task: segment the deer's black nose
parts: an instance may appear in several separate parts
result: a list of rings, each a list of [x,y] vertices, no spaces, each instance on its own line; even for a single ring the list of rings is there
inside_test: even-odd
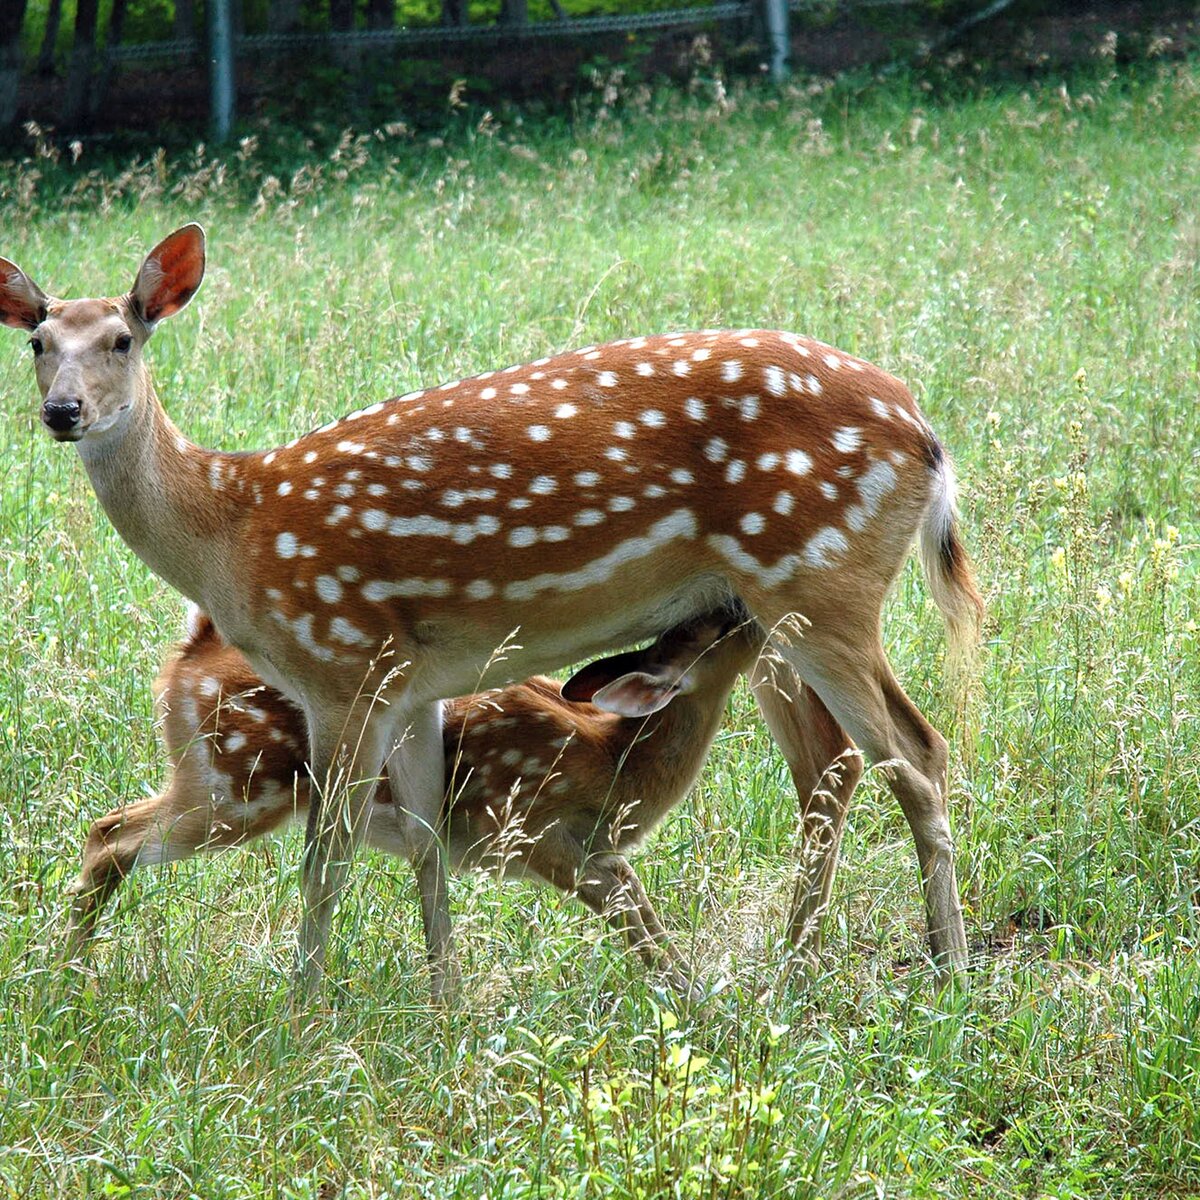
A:
[[[42,418],[47,427],[51,430],[58,433],[70,431],[80,422],[81,406],[79,399],[69,398],[45,402],[43,406]]]

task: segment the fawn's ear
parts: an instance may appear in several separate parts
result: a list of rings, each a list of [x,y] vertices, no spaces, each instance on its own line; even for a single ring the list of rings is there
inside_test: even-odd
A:
[[[0,258],[0,324],[18,328],[33,329],[46,318],[49,299],[35,283],[18,267],[7,259]]]
[[[669,684],[662,678],[645,672],[635,671],[621,676],[612,682],[596,690],[592,697],[592,703],[602,710],[622,716],[635,718],[648,716],[664,708],[681,691],[680,678]]]
[[[173,315],[185,307],[200,286],[205,271],[205,234],[200,225],[191,222],[167,236],[148,254],[139,270],[129,298],[138,317],[151,331],[159,320]]]

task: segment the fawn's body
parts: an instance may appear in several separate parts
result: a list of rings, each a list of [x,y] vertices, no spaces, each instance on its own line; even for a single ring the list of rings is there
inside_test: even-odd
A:
[[[299,969],[302,989],[320,978],[330,915],[384,761],[406,854],[416,869],[436,996],[451,987],[454,974],[444,866],[434,833],[442,798],[441,698],[556,667],[650,637],[703,611],[739,603],[769,634],[779,665],[755,692],[809,814],[833,831],[825,861],[799,888],[792,922],[824,887],[856,774],[813,810],[808,806],[827,765],[856,742],[870,761],[889,761],[889,782],[909,821],[920,862],[932,952],[945,967],[963,963],[966,949],[946,800],[947,747],[896,682],[880,642],[881,604],[916,538],[931,590],[957,642],[971,641],[977,630],[979,599],[957,531],[952,467],[907,388],[883,370],[811,339],[772,331],[703,332],[622,340],[506,368],[367,407],[275,450],[237,455],[201,449],[174,427],[154,392],[141,350],[156,323],[185,306],[204,277],[204,236],[188,225],[150,251],[128,295],[111,300],[52,300],[7,260],[0,260],[0,322],[31,330],[45,425],[57,439],[76,443],[96,493],[121,535],[153,570],[206,610],[262,677],[303,709],[321,802],[310,805]],[[337,778],[349,780],[342,814],[332,811]],[[804,636],[788,640],[777,632],[799,614]]]
[[[581,696],[620,687],[636,672],[654,671],[653,682],[672,697],[664,709],[635,718],[564,699],[561,685],[543,677],[445,703],[443,732],[445,800],[439,827],[454,866],[528,875],[573,893],[624,933],[645,962],[662,966],[677,991],[692,992],[692,971],[668,944],[665,932],[627,856],[689,790],[706,756],[736,677],[750,667],[762,643],[761,631],[746,623],[726,632],[716,617],[666,635],[648,649],[592,664],[567,685]],[[172,777],[159,795],[110,812],[92,823],[74,893],[68,953],[79,954],[106,901],[134,868],[185,859],[203,851],[241,845],[305,815],[309,805],[307,733],[301,712],[257,677],[241,653],[223,641],[206,615],[192,613],[187,639],[169,656],[154,690]],[[368,845],[401,855],[390,789],[380,781],[369,803],[362,834]]]

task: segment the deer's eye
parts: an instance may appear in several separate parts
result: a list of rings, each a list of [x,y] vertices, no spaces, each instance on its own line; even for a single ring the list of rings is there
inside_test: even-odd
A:
[[[121,334],[116,339],[114,343],[114,351],[121,354],[127,354],[131,348],[132,342],[132,337],[128,334]]]
[[[44,352],[44,347],[41,339],[34,337],[29,339],[29,343],[35,357],[39,356]]]

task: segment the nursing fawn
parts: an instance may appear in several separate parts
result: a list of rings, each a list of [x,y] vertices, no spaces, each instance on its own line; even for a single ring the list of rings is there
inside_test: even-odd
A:
[[[301,996],[321,977],[330,916],[386,761],[399,847],[416,870],[436,999],[454,985],[444,860],[436,834],[444,784],[440,699],[550,669],[651,638],[701,612],[738,604],[767,632],[802,617],[803,637],[772,637],[773,683],[756,691],[805,804],[830,763],[857,743],[869,761],[882,762],[917,844],[932,955],[946,969],[967,956],[946,798],[947,747],[897,683],[880,642],[880,606],[916,539],[931,591],[959,647],[976,640],[981,604],[957,529],[952,466],[908,390],[892,376],[852,356],[797,334],[750,330],[639,337],[583,348],[371,404],[279,448],[241,455],[198,448],[171,422],[155,393],[142,351],[157,323],[181,310],[201,285],[206,254],[203,231],[191,224],[170,235],[147,255],[129,293],[112,299],[53,300],[12,263],[0,259],[0,321],[29,330],[46,430],[77,448],[98,497],[120,534],[153,571],[202,607],[260,675],[304,712],[314,790],[310,800],[298,969]],[[801,881],[796,911],[830,878],[827,864]],[[832,828],[841,828],[850,787],[830,799]]]
[[[443,734],[445,794],[439,829],[453,865],[539,879],[576,896],[625,935],[631,948],[684,996],[697,996],[693,970],[673,947],[627,856],[688,792],[704,762],[737,676],[750,668],[764,640],[756,625],[716,613],[667,632],[648,648],[591,663],[563,686],[543,677],[445,703]],[[245,844],[306,814],[311,793],[304,719],[294,704],[256,677],[244,657],[220,637],[207,615],[191,610],[187,638],[168,659],[155,685],[156,705],[172,772],[166,787],[154,797],[112,811],[92,823],[73,895],[67,954],[81,956],[103,906],[133,869],[185,859],[202,852]],[[367,805],[362,836],[374,848],[402,855],[390,789],[380,781]]]

